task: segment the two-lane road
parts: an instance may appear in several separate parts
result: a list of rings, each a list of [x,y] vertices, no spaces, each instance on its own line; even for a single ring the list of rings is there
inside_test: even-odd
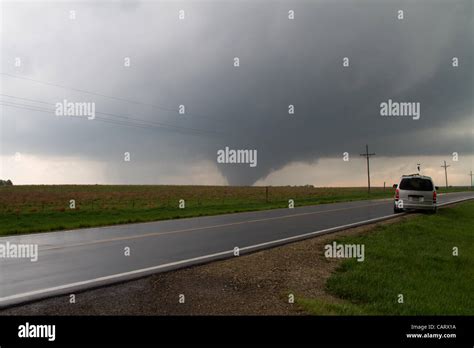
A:
[[[381,220],[393,216],[392,200],[373,200],[331,204],[264,211],[123,225],[58,232],[25,235],[0,238],[0,243],[37,244],[39,249],[38,260],[32,263],[29,259],[0,259],[0,307],[55,295],[69,293],[83,289],[134,278],[153,273],[187,266],[194,264],[233,256],[235,248],[239,248],[240,254],[358,225]],[[466,199],[474,199],[474,193],[466,192],[439,196],[439,203],[444,204]],[[130,255],[126,256],[124,250],[130,247]]]

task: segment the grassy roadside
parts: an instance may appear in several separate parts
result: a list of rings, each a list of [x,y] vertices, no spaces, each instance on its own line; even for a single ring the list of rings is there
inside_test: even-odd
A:
[[[296,206],[302,206],[349,201],[388,198],[393,196],[393,188],[374,188],[369,196],[365,188],[317,188],[310,186],[286,187],[268,187],[268,195],[265,187],[186,186],[114,185],[32,185],[26,186],[0,187],[0,235],[6,235],[59,230],[151,221],[271,209],[288,207],[288,200],[293,199]],[[180,199],[185,199],[185,208],[181,210],[178,206]],[[466,190],[463,188],[450,188],[448,192],[456,192]],[[75,209],[69,209],[72,198],[75,202]]]
[[[337,243],[365,245],[365,262],[358,262],[354,259],[344,260],[339,268],[326,282],[326,292],[336,297],[336,301],[306,298],[297,301],[303,308],[313,314],[322,315],[358,315],[365,314],[388,315],[474,315],[474,202],[470,201],[448,209],[442,209],[435,215],[425,215],[417,216],[397,224],[378,227],[368,234],[355,237],[347,237],[340,239]],[[459,256],[453,256],[453,246],[459,249]],[[398,303],[398,294],[403,294],[404,303]]]

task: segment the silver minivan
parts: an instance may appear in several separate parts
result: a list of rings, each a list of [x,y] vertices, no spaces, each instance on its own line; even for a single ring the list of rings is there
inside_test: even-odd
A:
[[[394,184],[393,186],[396,190],[394,200],[394,213],[399,213],[405,210],[426,210],[435,213],[437,209],[437,191],[438,187],[434,186],[433,180],[427,176],[422,176],[418,174],[412,174],[410,175],[403,175],[400,180],[399,184]]]

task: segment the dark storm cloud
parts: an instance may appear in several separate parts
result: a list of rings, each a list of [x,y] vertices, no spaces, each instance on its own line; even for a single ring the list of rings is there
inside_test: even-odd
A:
[[[354,1],[318,3],[233,2],[165,3],[146,2],[129,5],[117,3],[42,6],[41,16],[30,4],[9,5],[4,34],[4,60],[2,71],[44,81],[56,81],[66,85],[154,105],[130,103],[2,76],[2,93],[50,101],[81,98],[96,101],[98,111],[126,115],[193,129],[203,129],[219,133],[203,134],[194,131],[145,129],[77,120],[59,120],[47,114],[42,115],[5,108],[13,117],[4,117],[3,153],[19,151],[42,154],[73,155],[110,162],[111,171],[119,170],[123,152],[132,151],[139,162],[167,162],[168,169],[198,160],[216,161],[216,151],[225,147],[258,150],[258,167],[218,165],[231,184],[250,184],[293,161],[312,162],[321,157],[339,156],[346,151],[357,155],[367,142],[378,154],[387,156],[436,155],[454,152],[473,154],[472,124],[473,110],[472,1],[442,2]],[[416,121],[409,118],[384,118],[379,115],[379,104],[388,100],[421,103],[421,118]],[[9,64],[17,56],[23,56],[26,64],[20,71]],[[180,103],[186,105],[187,115],[181,118],[174,111]],[[67,17],[67,13],[74,6],[78,18],[72,23]],[[122,67],[123,57],[129,57],[133,64],[128,70]],[[451,67],[451,57],[460,57],[460,66],[455,69]],[[182,7],[186,12],[186,19],[180,22],[176,16]],[[296,20],[287,20],[287,9],[295,10]],[[342,57],[350,57],[350,68],[342,68]],[[405,20],[399,21],[396,17],[398,9],[405,10]],[[289,104],[295,105],[295,115],[289,117],[287,110]],[[232,65],[234,57],[239,57],[241,66],[235,69]]]

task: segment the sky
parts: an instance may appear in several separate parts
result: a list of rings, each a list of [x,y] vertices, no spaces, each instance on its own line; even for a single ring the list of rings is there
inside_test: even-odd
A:
[[[449,185],[468,185],[474,157],[474,135],[473,2],[469,0],[431,1],[371,1],[337,0],[325,1],[75,1],[2,2],[0,97],[0,178],[10,179],[16,184],[157,184],[365,186],[367,181],[366,162],[360,155],[369,143],[369,152],[375,153],[370,162],[373,186],[392,185],[402,174],[415,173],[420,162],[422,174],[431,175],[440,186],[444,184],[443,160],[448,163]],[[227,148],[256,150],[258,162],[255,168],[246,163],[217,163],[217,151]],[[56,116],[55,105],[64,101],[94,103],[96,118]],[[388,101],[418,103],[421,117],[381,116],[380,104]],[[179,114],[179,105],[185,105],[185,114]],[[294,114],[288,114],[289,105],[294,105]],[[294,11],[294,19],[289,19],[289,11]],[[349,60],[348,66],[342,65],[346,56]],[[454,56],[459,64],[453,67]]]

